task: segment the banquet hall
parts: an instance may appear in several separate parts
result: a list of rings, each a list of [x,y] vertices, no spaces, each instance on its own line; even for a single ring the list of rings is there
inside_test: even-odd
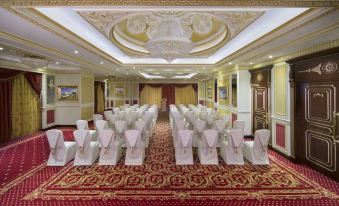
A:
[[[330,206],[339,204],[339,1],[305,0],[284,1],[262,0],[253,1],[193,0],[172,1],[168,0],[70,0],[47,1],[35,0],[2,0],[0,7],[0,206],[50,206],[145,205],[149,206],[182,205],[292,206]]]

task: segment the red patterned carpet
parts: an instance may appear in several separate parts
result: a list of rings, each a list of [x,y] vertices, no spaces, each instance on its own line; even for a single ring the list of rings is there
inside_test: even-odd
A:
[[[243,166],[230,166],[220,161],[218,166],[199,165],[196,153],[195,165],[189,166],[176,166],[169,125],[166,114],[161,114],[149,147],[146,152],[145,166],[125,166],[122,159],[117,166],[100,166],[96,165],[85,167],[75,167],[70,163],[64,167],[47,167],[45,163],[49,152],[46,136],[42,132],[34,135],[16,140],[0,147],[0,206],[45,205],[57,206],[76,205],[86,206],[93,205],[203,205],[238,205],[246,206],[265,205],[269,206],[290,205],[320,205],[324,206],[339,205],[339,183],[332,180],[305,166],[292,163],[276,153],[270,151],[271,166],[253,166],[247,163]],[[72,139],[70,129],[66,129],[65,134],[67,139]]]

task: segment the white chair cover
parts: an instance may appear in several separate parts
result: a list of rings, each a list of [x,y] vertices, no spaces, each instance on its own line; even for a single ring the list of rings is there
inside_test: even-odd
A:
[[[88,130],[90,134],[91,138],[91,141],[97,141],[97,131],[95,130],[89,130],[88,121],[84,120],[77,120],[76,123],[77,129],[80,130]]]
[[[98,120],[103,120],[103,116],[100,114],[93,114],[93,120],[94,122]]]
[[[146,125],[146,121],[142,120],[137,120],[139,121],[135,121],[134,125],[134,129],[139,131],[143,142],[144,142],[145,147],[148,147],[149,143],[149,136]]]
[[[218,146],[220,146],[220,145],[225,139],[225,135],[227,127],[227,121],[225,120],[216,120],[214,123],[214,130],[215,128],[218,132]]]
[[[105,120],[108,120],[109,119],[109,115],[113,114],[113,112],[111,111],[104,111],[104,116]]]
[[[176,141],[175,153],[176,163],[178,165],[192,165],[193,163],[192,141],[193,131],[191,130],[179,130],[178,133],[178,141]]]
[[[115,121],[119,120],[118,115],[116,114],[110,114],[108,117],[109,128],[114,129],[115,125]]]
[[[228,141],[223,141],[221,145],[220,151],[221,155],[226,163],[229,164],[239,165],[243,165],[244,163],[242,150],[244,138],[244,134],[243,130],[237,129],[231,129],[228,133]]]
[[[126,152],[125,165],[142,165],[145,155],[145,148],[142,141],[141,140],[140,132],[137,130],[127,130],[125,133],[127,149]]]
[[[50,152],[47,164],[47,166],[63,166],[67,164],[70,160],[74,159],[76,146],[75,148],[75,142],[65,142],[64,139],[63,134],[61,130],[53,129],[52,130],[48,130],[46,133],[50,149]]]
[[[205,120],[207,119],[207,111],[201,111],[200,114],[200,119]]]
[[[201,141],[203,131],[205,130],[206,126],[206,121],[202,120],[197,120],[196,122],[195,120],[194,128],[193,143],[193,147],[198,147],[198,142]]]
[[[177,120],[173,123],[175,124],[172,132],[173,140],[173,144],[176,145],[176,141],[178,140],[178,131],[182,130],[187,129],[187,122],[183,120]]]
[[[239,129],[244,131],[245,125],[245,121],[241,120],[235,120],[233,123],[233,128],[235,129]]]
[[[96,130],[98,131],[103,130],[107,130],[108,128],[108,122],[105,120],[97,120],[96,122],[95,120]]]
[[[127,130],[127,125],[126,121],[121,120],[117,120],[116,122],[115,120],[115,133],[117,141],[121,142],[123,144],[125,143],[125,139],[124,134],[125,134],[125,130]],[[123,146],[125,146],[124,144]]]
[[[115,114],[119,114],[117,113],[121,110],[118,108],[113,108],[113,113]]]
[[[115,140],[115,136],[113,131],[111,130],[100,130],[99,135],[99,142],[101,146],[100,156],[99,161],[99,165],[116,165],[118,162],[121,156],[121,146],[119,142]]]
[[[270,135],[270,131],[266,129],[261,129],[263,130],[257,130],[255,133],[254,141],[246,141],[244,142],[243,153],[245,158],[254,165],[268,165],[269,161],[267,149],[269,143]]]
[[[198,153],[198,154],[200,161],[201,164],[209,164],[218,165],[218,156],[217,152],[218,136],[218,132],[215,130],[205,130],[203,133],[203,137],[201,141],[199,142]]]
[[[125,120],[126,114],[126,112],[124,111],[120,111],[117,113],[120,120]]]
[[[74,161],[74,165],[92,165],[99,156],[99,146],[98,142],[91,142],[90,140],[90,136],[88,130],[75,130],[73,133],[75,141],[77,148]]]

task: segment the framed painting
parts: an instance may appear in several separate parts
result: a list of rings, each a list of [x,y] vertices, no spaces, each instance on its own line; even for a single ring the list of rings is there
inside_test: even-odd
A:
[[[78,101],[78,86],[58,86],[57,91],[58,102],[59,101]]]
[[[224,100],[228,99],[228,91],[226,87],[219,87],[219,96],[220,100]]]

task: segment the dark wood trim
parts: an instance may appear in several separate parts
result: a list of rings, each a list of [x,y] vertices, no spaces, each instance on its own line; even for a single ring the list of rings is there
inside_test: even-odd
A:
[[[325,50],[319,52],[313,53],[303,56],[291,59],[286,61],[289,64],[293,64],[293,63],[305,61],[311,59],[325,56],[330,55],[332,55],[336,53],[339,53],[339,47],[334,47],[336,48],[333,48]]]
[[[254,73],[262,71],[271,70],[273,67],[273,65],[269,65],[264,67],[254,69],[250,69],[249,71],[251,74]]]

